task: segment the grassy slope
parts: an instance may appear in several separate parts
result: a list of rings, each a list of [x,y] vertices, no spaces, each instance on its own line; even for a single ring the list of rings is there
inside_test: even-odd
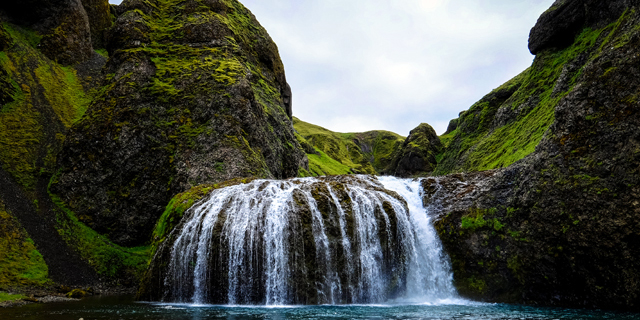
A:
[[[294,128],[298,134],[298,139],[301,145],[310,144],[314,149],[315,153],[307,149],[307,155],[309,159],[309,174],[314,176],[348,174],[357,173],[375,174],[383,170],[389,163],[394,153],[402,144],[404,138],[394,133],[386,131],[373,131],[362,133],[338,133],[300,120],[294,117]]]
[[[36,183],[40,176],[48,176],[55,164],[56,156],[68,130],[86,111],[91,99],[91,93],[85,93],[73,68],[61,66],[45,57],[37,48],[40,37],[34,32],[4,22],[3,27],[14,45],[0,53],[0,66],[4,72],[6,80],[10,85],[3,94],[11,97],[12,102],[2,105],[0,112],[0,163],[3,169],[10,173],[37,205]],[[96,270],[99,275],[106,279],[139,275],[146,265],[149,248],[121,248],[78,221],[75,214],[65,209],[54,195],[53,201],[60,206],[56,209],[57,220],[57,230],[70,247],[78,251]],[[0,219],[5,230],[0,236],[0,285],[15,286],[43,284],[47,282],[47,266],[27,234],[18,226],[13,226],[18,222],[1,206]]]
[[[4,71],[11,86],[7,93],[11,96],[13,101],[2,106],[0,113],[0,163],[3,169],[10,173],[27,191],[33,191],[38,174],[42,171],[50,171],[55,163],[55,152],[61,143],[64,137],[52,132],[67,129],[82,116],[90,101],[84,92],[73,69],[61,66],[51,61],[38,51],[37,46],[40,38],[35,32],[4,23],[4,28],[15,43],[11,49],[0,52],[0,66]],[[47,104],[54,115],[45,114],[50,110],[44,110]]]
[[[20,225],[18,221],[8,213],[4,205],[0,200],[0,287],[15,286],[41,286],[49,283],[48,274],[48,269],[42,257],[35,247],[34,243],[28,237],[27,233]]]
[[[479,171],[505,167],[523,158],[534,151],[546,130],[554,120],[554,109],[559,100],[571,91],[584,63],[575,68],[569,68],[561,81],[567,84],[564,90],[553,91],[567,64],[584,54],[593,56],[592,53],[600,49],[594,47],[601,34],[616,27],[617,23],[613,23],[605,28],[597,30],[586,29],[577,38],[572,46],[557,52],[545,51],[538,54],[532,66],[475,104],[467,111],[463,112],[459,120],[458,128],[447,136],[448,146],[443,154],[439,156],[440,161],[435,173],[440,175],[455,172]],[[495,126],[497,109],[506,108],[517,114],[514,120],[502,126]],[[514,91],[505,100],[495,96],[496,93]]]

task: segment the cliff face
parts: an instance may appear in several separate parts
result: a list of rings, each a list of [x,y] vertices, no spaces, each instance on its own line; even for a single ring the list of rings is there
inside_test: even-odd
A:
[[[637,272],[640,268],[640,250],[637,245],[640,238],[640,228],[637,221],[640,216],[640,131],[640,105],[636,97],[640,89],[640,31],[640,15],[635,2],[611,1],[609,7],[626,6],[618,15],[590,16],[570,45],[537,45],[537,36],[532,36],[533,47],[541,49],[526,77],[560,71],[553,83],[543,83],[536,92],[546,92],[540,102],[551,101],[552,121],[534,152],[506,169],[490,173],[483,183],[486,188],[476,193],[472,199],[465,198],[466,188],[456,192],[461,196],[443,200],[442,219],[436,224],[444,244],[451,257],[457,286],[462,294],[483,300],[534,303],[538,304],[639,310],[640,279]],[[574,18],[569,9],[554,14],[553,19],[546,12],[532,32],[533,35],[545,30],[557,30],[553,23],[564,23]],[[589,14],[600,11],[603,2],[566,1],[557,3],[552,10],[579,6]],[[462,115],[458,131],[469,121],[468,115]],[[491,120],[495,122],[501,119],[501,106]],[[525,80],[514,95],[528,86]],[[446,178],[442,184],[454,184]],[[468,150],[467,159],[474,153]],[[465,204],[458,199],[467,199]]]
[[[118,19],[108,35],[107,46],[110,58],[105,68],[106,78],[103,88],[85,116],[71,131],[58,158],[58,172],[51,188],[87,224],[120,244],[133,245],[145,243],[153,226],[172,196],[199,184],[220,182],[238,177],[284,178],[297,176],[300,168],[307,170],[305,154],[295,139],[290,117],[291,94],[275,44],[249,11],[235,0],[191,0],[185,1],[163,0],[147,1],[129,0],[118,6]]]
[[[8,16],[13,23],[33,29],[42,37],[38,47],[47,57],[64,65],[74,64],[90,59],[94,52],[92,46],[89,19],[80,0],[27,0],[23,1],[4,1],[0,6],[0,10]]]

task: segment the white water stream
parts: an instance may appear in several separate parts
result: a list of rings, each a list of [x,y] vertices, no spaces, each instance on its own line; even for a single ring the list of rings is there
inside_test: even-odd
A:
[[[169,263],[165,278],[165,294],[172,302],[280,305],[306,303],[330,304],[383,303],[391,301],[417,303],[438,303],[457,298],[448,261],[420,195],[420,182],[389,177],[358,176],[347,179],[333,178],[309,178],[274,181],[261,180],[216,190],[185,213],[183,224],[174,230]],[[400,197],[384,189],[395,191]]]

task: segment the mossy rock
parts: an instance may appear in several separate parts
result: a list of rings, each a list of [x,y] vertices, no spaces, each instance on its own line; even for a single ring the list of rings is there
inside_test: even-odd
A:
[[[504,146],[529,145],[530,154],[503,169],[493,171],[479,183],[450,181],[454,175],[430,179],[432,183],[425,185],[425,194],[429,197],[450,185],[459,187],[457,193],[431,200],[450,210],[440,213],[436,228],[451,259],[455,283],[460,293],[478,300],[582,308],[604,308],[639,311],[640,277],[636,271],[640,269],[640,249],[636,244],[640,238],[640,191],[637,187],[640,183],[640,105],[636,98],[640,88],[640,72],[636,66],[640,63],[640,8],[623,1],[595,2],[579,2],[590,12],[605,15],[594,24],[597,28],[585,28],[578,32],[573,42],[566,46],[547,48],[537,55],[533,64],[524,74],[493,93],[506,92],[511,85],[519,87],[509,97],[492,95],[463,114],[439,168],[473,169],[507,165],[519,157],[518,153]],[[623,13],[609,17],[606,10],[599,10],[603,6],[623,6]],[[483,118],[483,114],[489,114],[496,110],[493,117]]]
[[[4,288],[15,287],[34,287],[47,285],[51,282],[48,277],[48,268],[42,256],[36,248],[33,242],[18,222],[6,209],[0,199],[0,286]]]
[[[59,174],[53,182],[52,189],[82,221],[119,244],[130,246],[142,244],[149,240],[153,227],[172,197],[197,185],[218,183],[237,177],[285,178],[297,176],[299,169],[308,169],[306,156],[295,138],[285,99],[289,94],[283,67],[277,48],[267,33],[248,10],[235,0],[214,1],[194,0],[157,0],[153,1],[124,1],[118,8],[118,19],[107,35],[109,58],[105,71],[105,86],[84,117],[72,130],[59,157],[58,166]]]
[[[442,144],[434,129],[426,123],[423,123],[411,131],[409,136],[402,145],[401,149],[397,151],[388,168],[385,169],[385,173],[400,177],[423,176],[427,175],[433,172],[437,165],[437,161],[436,157],[443,149]]]

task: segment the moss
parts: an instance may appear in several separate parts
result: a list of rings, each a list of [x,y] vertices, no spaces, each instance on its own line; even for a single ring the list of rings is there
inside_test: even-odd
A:
[[[400,149],[405,138],[389,131],[373,131],[362,133],[338,133],[300,120],[294,117],[294,128],[297,132],[296,137],[305,150],[309,159],[310,173],[314,175],[333,175],[355,173],[378,174],[388,166],[396,152]]]
[[[436,170],[437,174],[466,171],[479,171],[505,167],[532,153],[541,140],[543,135],[554,120],[554,111],[557,104],[572,90],[581,74],[583,66],[600,55],[603,49],[610,42],[609,36],[614,33],[625,18],[626,14],[617,21],[601,29],[585,29],[576,39],[573,45],[560,51],[547,50],[538,54],[533,64],[530,68],[495,90],[461,114],[458,129],[451,133],[454,137],[447,137],[450,142],[444,142],[447,147],[444,153],[438,156],[439,164]],[[567,69],[572,72],[565,80],[566,90],[558,92],[558,80],[568,64],[574,62],[583,55],[587,55],[588,59],[573,69]],[[514,118],[503,125],[494,127],[498,108],[509,108],[515,114]]]
[[[107,50],[105,49],[96,49],[95,52],[102,56],[106,58],[109,58],[109,55]]]
[[[99,275],[109,280],[132,279],[140,279],[146,269],[151,247],[147,246],[128,248],[119,246],[111,242],[105,236],[101,235],[78,220],[75,214],[67,208],[58,195],[54,194],[49,191],[49,195],[56,206],[56,226],[58,232],[66,243],[72,248],[76,249],[80,256],[90,264]],[[51,181],[55,180],[57,176],[54,176]]]
[[[36,49],[39,37],[32,31],[8,24],[4,24],[5,29],[9,31],[15,44],[10,50],[0,52],[0,67],[11,86],[11,102],[4,105],[0,111],[0,162],[4,170],[8,171],[28,191],[34,189],[36,177],[42,170],[51,171],[55,162],[55,153],[63,138],[59,136],[82,116],[88,107],[90,100],[85,94],[74,69],[62,67],[47,58]],[[30,69],[34,72],[24,72]]]
[[[472,208],[469,213],[461,217],[461,227],[464,229],[468,229],[472,231],[483,227],[488,226],[495,228],[497,231],[501,230],[503,226],[501,222],[496,218],[485,220],[485,215],[489,216],[495,214],[497,210],[495,208],[489,209],[484,209]]]
[[[19,294],[13,294],[2,292],[0,292],[0,302],[13,301],[21,300],[27,298],[27,296]]]
[[[0,286],[4,287],[9,286],[13,287],[18,286],[42,286],[50,283],[48,276],[48,268],[43,258],[36,248],[32,240],[27,237],[27,233],[20,225],[16,219],[11,216],[4,206],[0,201]]]

